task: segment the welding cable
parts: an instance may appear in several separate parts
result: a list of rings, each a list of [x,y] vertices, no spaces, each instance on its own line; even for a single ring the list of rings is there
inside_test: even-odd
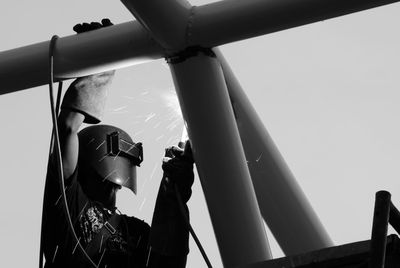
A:
[[[46,200],[46,189],[44,192],[42,208],[41,230],[40,242],[39,255],[39,268],[43,268],[43,250],[44,230],[44,215]],[[58,85],[57,99],[56,106],[56,114],[58,115],[59,113],[61,96],[62,92],[62,88],[63,84],[61,80]],[[49,154],[48,152],[49,157],[48,161],[47,170],[49,169],[50,157],[52,155],[54,146],[53,141],[54,143],[54,126],[51,133],[51,136],[49,150]],[[45,184],[46,186],[46,181]]]
[[[185,223],[185,224],[196,243],[206,263],[208,268],[212,268],[212,266],[204,249],[202,246],[202,245],[192,227],[187,216],[186,217],[186,212],[183,203],[177,184],[174,184],[175,193],[180,211]]]
[[[49,83],[49,90],[51,110],[52,121],[53,125],[54,142],[54,147],[55,151],[53,155],[54,155],[56,159],[57,169],[59,180],[60,187],[64,210],[65,215],[73,237],[81,251],[92,265],[94,267],[98,268],[98,267],[87,253],[80,242],[76,234],[71,217],[68,206],[65,190],[64,178],[62,160],[61,150],[60,145],[60,141],[58,129],[56,108],[54,102],[53,90],[54,76],[54,51],[55,43],[58,38],[56,35],[51,38],[49,49],[49,64],[50,68]],[[59,99],[57,101],[59,104]]]

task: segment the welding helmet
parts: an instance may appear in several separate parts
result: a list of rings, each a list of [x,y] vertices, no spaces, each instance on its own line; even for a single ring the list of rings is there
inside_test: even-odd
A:
[[[116,184],[129,188],[136,194],[136,168],[143,160],[143,151],[141,143],[134,143],[129,135],[121,129],[110,125],[95,125],[84,128],[78,133],[79,141],[79,161],[80,165],[88,166],[97,173],[102,180],[107,180]]]

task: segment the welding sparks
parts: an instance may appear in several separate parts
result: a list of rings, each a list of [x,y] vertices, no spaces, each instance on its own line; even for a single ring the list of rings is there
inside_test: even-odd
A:
[[[57,200],[54,205],[56,206],[61,199],[62,197],[62,193]],[[67,185],[64,189],[65,189],[65,193],[67,191],[68,187]]]
[[[152,119],[152,118],[156,116],[156,114],[154,113],[149,114],[146,118],[145,121],[146,122],[147,122]]]
[[[72,252],[72,254],[73,256],[75,252],[77,247],[78,247],[78,246],[80,242],[81,237],[80,236]]]
[[[136,249],[138,247],[140,242],[142,238],[142,236],[140,236],[137,242]]]
[[[144,182],[142,188],[141,192],[142,191],[144,191],[142,190],[146,187],[145,186],[150,179],[150,182],[153,177],[156,170],[158,166],[158,162],[157,165],[156,163],[151,173],[150,177],[147,177]]]
[[[57,244],[53,257],[52,262],[53,264],[58,250],[58,245]]]
[[[104,140],[103,142],[99,144],[96,148],[97,151],[105,142]]]
[[[88,201],[87,201],[84,206],[81,210],[77,217],[78,218],[79,218],[88,204]]]
[[[260,162],[259,161],[261,158],[263,154],[262,152],[260,155],[256,160],[256,162]]]
[[[103,182],[110,176],[117,171],[115,170],[114,170],[111,172],[106,176],[105,177],[103,180]]]
[[[118,108],[117,108],[112,111],[114,112],[118,112],[127,108],[127,106],[123,106]]]
[[[101,252],[101,251],[103,240],[104,235],[102,235],[100,244],[99,253]]]
[[[104,250],[97,265],[98,266],[99,266],[102,260],[106,250],[105,248]]]
[[[139,208],[139,211],[141,211],[143,207],[145,202],[146,202],[146,198],[145,197]]]
[[[86,144],[88,145],[95,141],[95,138],[93,138]]]

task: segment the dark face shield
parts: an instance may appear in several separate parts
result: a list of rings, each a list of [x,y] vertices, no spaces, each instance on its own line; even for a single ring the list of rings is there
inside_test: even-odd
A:
[[[89,164],[101,178],[122,186],[129,188],[135,193],[137,189],[136,184],[136,166],[139,166],[143,160],[143,149],[141,143],[134,143],[128,134],[124,131],[116,127],[105,125],[98,125],[85,128],[79,133],[80,151],[80,165],[85,165]]]

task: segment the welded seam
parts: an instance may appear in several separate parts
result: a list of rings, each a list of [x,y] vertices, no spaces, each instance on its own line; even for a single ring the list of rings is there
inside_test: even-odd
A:
[[[192,32],[194,21],[195,14],[195,10],[197,6],[191,6],[190,11],[189,18],[188,16],[188,21],[186,29],[185,38],[185,47],[191,46],[190,45],[192,40],[191,39],[193,34]]]

